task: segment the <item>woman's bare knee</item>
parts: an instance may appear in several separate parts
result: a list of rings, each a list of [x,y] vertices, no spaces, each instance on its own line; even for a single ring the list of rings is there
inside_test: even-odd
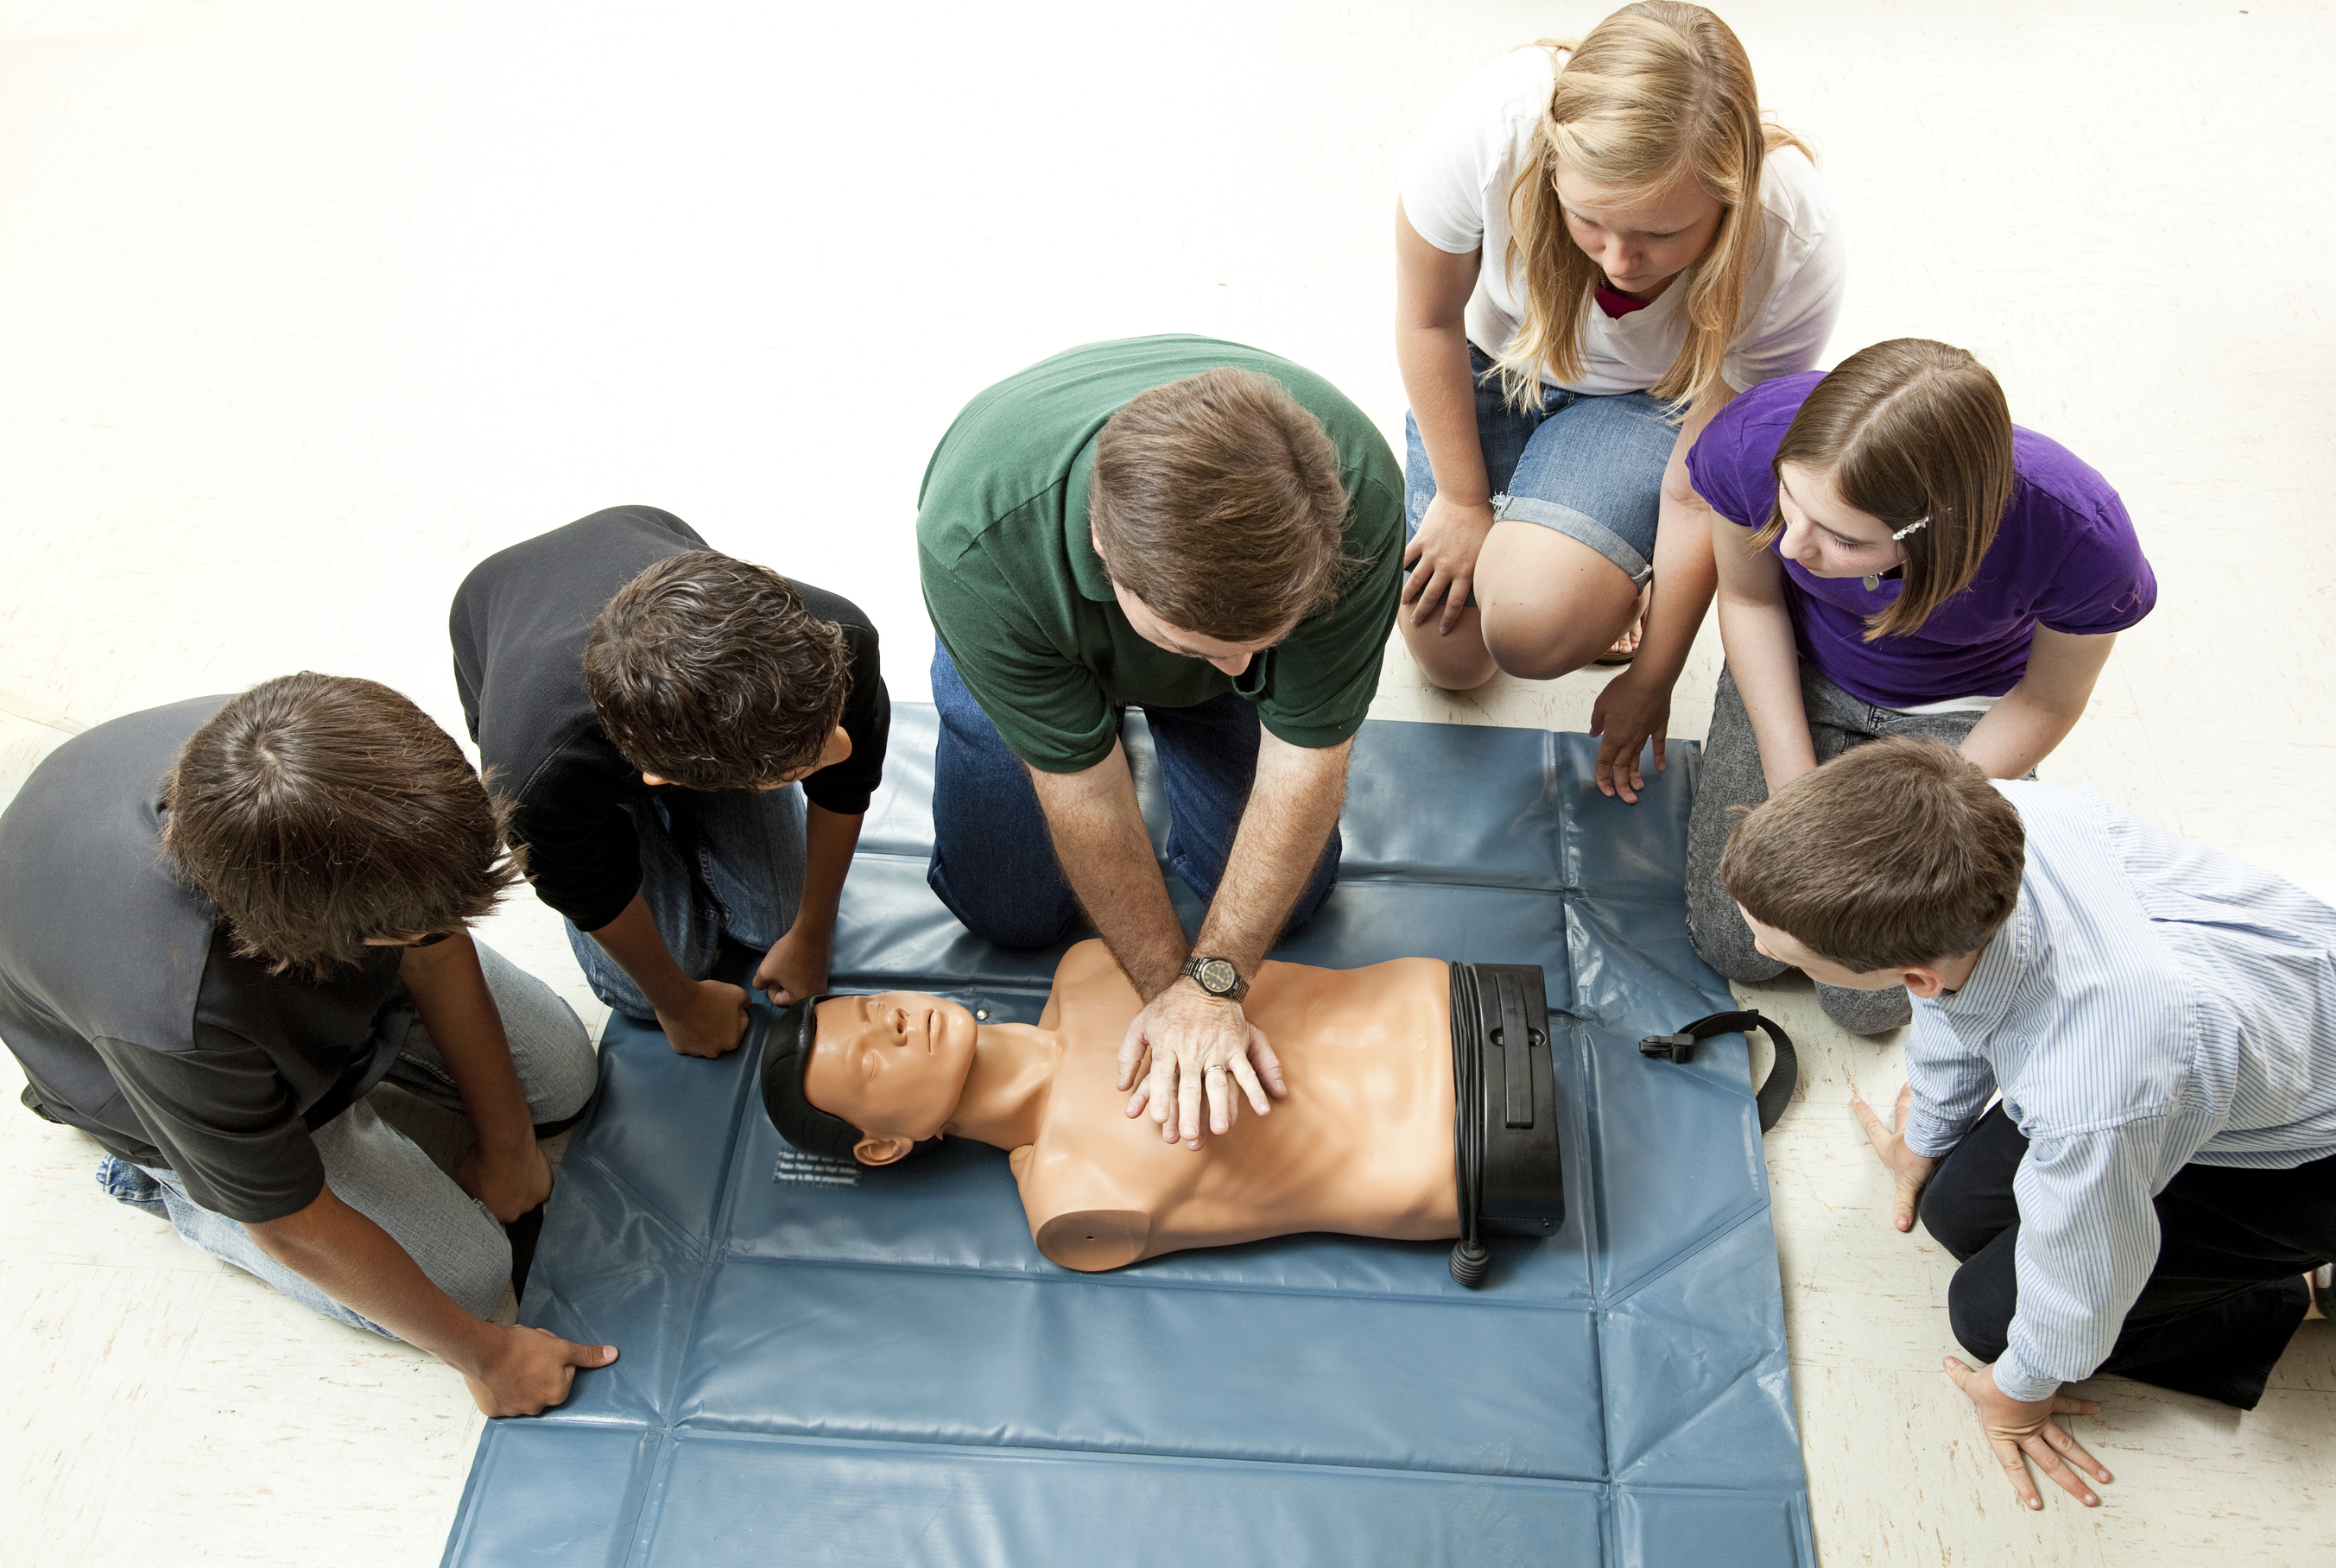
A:
[[[1606,628],[1602,618],[1581,616],[1572,606],[1555,603],[1543,605],[1513,605],[1487,610],[1483,638],[1492,662],[1502,671],[1518,678],[1551,680],[1588,665],[1610,648],[1618,629]]]
[[[1420,671],[1434,685],[1445,690],[1467,691],[1483,685],[1497,673],[1494,658],[1486,648],[1474,609],[1465,613],[1450,634],[1440,634],[1435,619],[1423,626],[1412,625],[1410,606],[1398,610],[1398,623],[1406,646]]]
[[[1593,662],[1628,628],[1636,613],[1639,586],[1611,560],[1572,537],[1523,521],[1497,522],[1480,555],[1477,579],[1484,645],[1500,670],[1522,678],[1552,679]]]

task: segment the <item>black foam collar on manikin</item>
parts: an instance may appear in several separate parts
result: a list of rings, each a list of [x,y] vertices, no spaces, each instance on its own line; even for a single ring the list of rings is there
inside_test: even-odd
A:
[[[850,1124],[812,1104],[805,1092],[804,1079],[816,1035],[815,1007],[828,997],[822,995],[788,1007],[771,1027],[766,1037],[760,1075],[764,1105],[774,1126],[792,1145],[803,1152],[849,1161],[861,1135]]]

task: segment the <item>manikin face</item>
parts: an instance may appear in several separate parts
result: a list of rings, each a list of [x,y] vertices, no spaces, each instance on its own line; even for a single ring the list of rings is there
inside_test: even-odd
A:
[[[1839,494],[1830,472],[1787,461],[1779,465],[1778,504],[1786,526],[1776,543],[1779,553],[1815,576],[1825,578],[1862,577],[1891,570],[1907,559],[1903,543],[1893,540],[1891,526],[1847,504]]]
[[[974,1057],[978,1026],[969,1011],[956,1002],[922,993],[894,992],[879,995],[834,998],[817,1005],[815,1041],[803,1081],[811,1104],[860,1128],[871,1141],[904,1140],[910,1144],[936,1135],[953,1115]]]
[[[1703,254],[1723,217],[1723,206],[1702,189],[1690,172],[1654,196],[1632,200],[1616,188],[1594,181],[1561,163],[1552,180],[1571,238],[1602,270],[1610,286],[1626,294],[1650,299]]]

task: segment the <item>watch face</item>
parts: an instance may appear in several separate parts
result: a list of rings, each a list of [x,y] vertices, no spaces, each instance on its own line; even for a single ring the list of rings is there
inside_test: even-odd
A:
[[[1232,991],[1240,982],[1237,969],[1230,961],[1221,959],[1211,959],[1203,961],[1195,967],[1194,977],[1203,989],[1214,995],[1224,995]]]

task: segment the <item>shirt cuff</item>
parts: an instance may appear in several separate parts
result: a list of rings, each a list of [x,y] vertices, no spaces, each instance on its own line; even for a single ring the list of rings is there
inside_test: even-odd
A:
[[[2060,1389],[2063,1379],[2035,1372],[2028,1368],[2014,1349],[2008,1348],[1993,1365],[1991,1372],[1998,1389],[2010,1398],[2024,1402],[2039,1402],[2049,1398]]]
[[[1972,1120],[1958,1124],[1916,1107],[1910,1115],[1903,1134],[1906,1147],[1920,1157],[1939,1158],[1950,1153],[1970,1129]]]

